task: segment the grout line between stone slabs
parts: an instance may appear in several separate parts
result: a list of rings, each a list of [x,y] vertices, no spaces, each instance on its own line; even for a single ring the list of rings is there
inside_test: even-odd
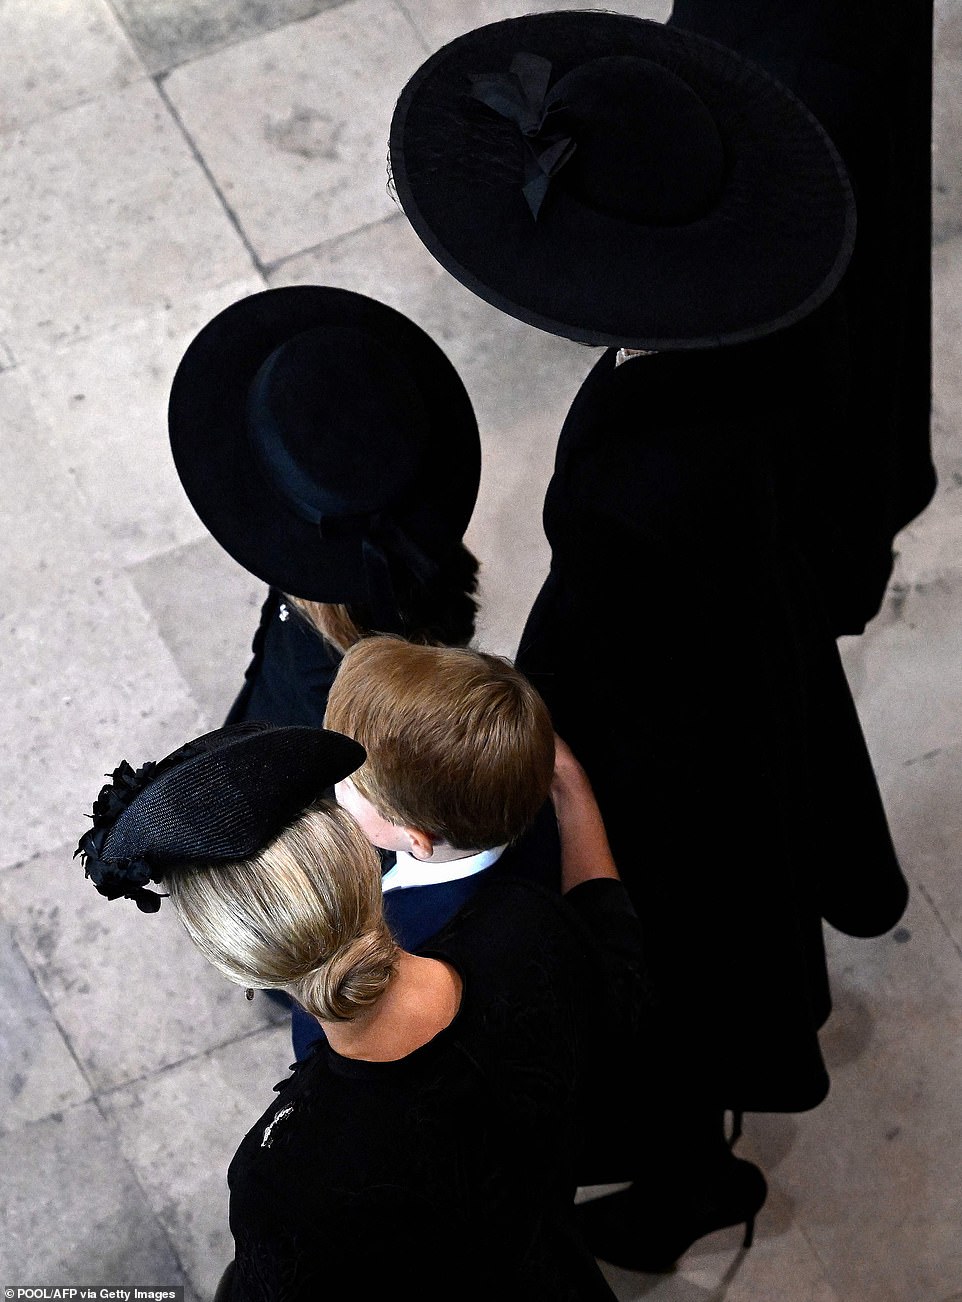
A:
[[[928,904],[944,933],[960,959],[962,959],[962,944],[956,939],[947,923],[943,917],[934,899],[923,882],[916,878],[912,883]]]
[[[172,1257],[184,1280],[188,1284],[195,1295],[200,1296],[200,1291],[194,1278],[188,1269],[172,1236],[154,1206],[136,1168],[123,1152],[115,1123],[102,1107],[99,1099],[95,1093],[92,1100],[114,1143],[118,1156],[129,1172],[144,1202],[145,1209],[171,1252]]]
[[[808,1247],[821,1269],[823,1278],[832,1290],[833,1294],[839,1297],[832,1281],[830,1270],[828,1266],[810,1235],[802,1219],[798,1214],[797,1209],[792,1223]],[[855,1298],[850,1301],[855,1302]]]
[[[43,1117],[33,1118],[7,1133],[16,1133],[27,1126],[37,1124],[59,1114],[91,1102],[116,1142],[118,1136],[115,1122],[101,1103],[104,1098],[132,1085],[136,1085],[196,1059],[203,1059],[233,1043],[240,1043],[279,1024],[269,1021],[243,1034],[161,1067],[138,1078],[99,1090],[94,1087],[86,1070],[74,1050],[69,1034],[58,1018],[54,1008],[38,981],[35,973],[11,926],[8,930],[10,942],[29,973],[39,996],[46,1008],[63,1041],[66,1048],[89,1092],[86,1098],[60,1108],[54,1108]],[[171,1235],[156,1211],[135,1167],[124,1155],[119,1143],[116,1143],[117,1154],[129,1171],[144,1200],[145,1208],[167,1243],[177,1267],[196,1295],[201,1296],[197,1283],[187,1267]]]
[[[206,1047],[194,1053],[188,1054],[177,1060],[164,1064],[145,1072],[140,1076],[116,1083],[93,1091],[92,1098],[97,1102],[110,1097],[122,1091],[145,1083],[191,1063],[200,1062],[228,1047],[242,1043],[267,1031],[276,1029],[284,1023],[268,1020],[244,1033]],[[290,1052],[293,1058],[293,1047]]]
[[[261,272],[265,279],[282,269],[288,263],[326,250],[335,248],[342,242],[384,226],[405,220],[403,213],[397,212],[351,229],[304,249],[295,251],[264,265]]]
[[[223,41],[198,50],[162,67],[152,69],[148,62],[148,53],[145,47],[142,51],[140,43],[129,27],[126,19],[118,9],[115,0],[105,0],[148,78],[164,77],[181,68],[214,56],[226,50],[317,17],[317,14],[307,14],[300,18],[290,18],[275,26],[227,37]],[[339,7],[354,0],[334,0],[322,13]]]
[[[13,926],[6,923],[11,944],[30,975],[37,993],[45,1006],[53,1023],[61,1037],[68,1052],[88,1090],[88,1095],[84,1102],[95,1101],[95,1089],[85,1068],[76,1053],[66,1029],[58,1018],[54,1007],[37,978],[36,972],[18,941]],[[53,1115],[57,1112],[65,1110],[54,1108],[47,1116]]]
[[[176,1243],[166,1225],[154,1206],[149,1193],[140,1180],[138,1169],[123,1154],[114,1118],[105,1109],[103,1100],[123,1089],[151,1080],[187,1063],[209,1058],[211,1054],[232,1044],[242,1042],[272,1027],[276,1023],[269,1022],[246,1033],[170,1064],[166,1064],[138,1078],[94,1092],[91,1100],[114,1138],[118,1140],[117,1151],[130,1172],[144,1200],[148,1212],[163,1236],[183,1277],[197,1298],[202,1296],[199,1286],[179,1251]]]
[[[128,46],[142,69],[145,78],[151,78],[152,74],[144,54],[129,28],[123,16],[117,7],[115,0],[104,0],[105,6],[111,13]]]
[[[20,366],[21,363],[6,340],[0,337],[0,374],[15,369]]]
[[[196,537],[173,543],[169,546],[159,549],[141,557],[135,558],[118,566],[136,586],[135,574],[142,569],[147,567],[156,562],[169,560],[186,553],[211,540],[211,535],[205,531],[200,531]]]
[[[157,73],[152,79],[160,97],[211,187],[224,212],[243,244],[257,273],[264,278],[264,267],[254,247],[243,228],[235,211],[227,199],[164,87],[164,82],[169,73]]]
[[[432,53],[431,48],[423,34],[409,11],[405,0],[393,0],[393,2],[400,13],[406,20],[417,40],[426,53]]]

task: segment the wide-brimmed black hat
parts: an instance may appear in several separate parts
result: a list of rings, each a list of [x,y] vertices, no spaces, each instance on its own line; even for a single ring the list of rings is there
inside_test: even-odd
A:
[[[148,762],[136,770],[124,760],[112,773],[93,804],[93,825],[81,838],[74,856],[81,855],[86,874],[106,898],[132,898],[143,912],[157,911],[161,896],[145,887],[179,864],[243,859],[257,852],[312,803],[363,763],[367,752],[358,742],[330,730],[307,727],[279,727],[259,721],[224,726],[189,742],[158,762]]]
[[[430,57],[407,83],[397,102],[390,133],[390,165],[397,196],[416,233],[441,264],[481,298],[522,321],[580,342],[660,350],[703,347],[750,340],[798,321],[827,297],[845,270],[854,244],[855,209],[847,174],[833,143],[803,104],[759,67],[713,41],[647,20],[600,12],[552,12],[499,21],[459,36]]]
[[[294,286],[263,291],[236,302],[211,320],[190,344],[176,371],[169,400],[168,423],[175,466],[192,505],[215,539],[249,572],[290,595],[323,602],[366,603],[391,628],[390,569],[401,566],[428,581],[439,553],[461,541],[475,505],[480,477],[480,440],[470,398],[445,352],[419,327],[393,308],[358,293],[326,286]]]

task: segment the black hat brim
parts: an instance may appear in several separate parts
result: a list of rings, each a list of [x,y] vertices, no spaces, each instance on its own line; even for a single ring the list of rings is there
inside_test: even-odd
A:
[[[334,731],[308,727],[276,727],[262,722],[227,726],[190,742],[158,763],[155,775],[115,822],[106,840],[101,857],[106,863],[145,857],[155,868],[185,862],[210,862],[245,858],[259,851],[297,817],[364,762],[367,754],[358,742]]]
[[[325,537],[278,493],[259,467],[245,428],[249,386],[268,355],[294,336],[324,326],[357,328],[401,358],[417,388],[428,417],[425,453],[416,490],[390,510],[393,518],[427,550],[460,542],[472,515],[480,482],[480,440],[470,397],[450,360],[425,331],[393,308],[358,293],[332,287],[306,285],[266,290],[234,303],[210,321],[188,347],[175,373],[168,404],[168,425],[174,464],[193,507],[211,534],[238,563],[261,580],[289,594],[311,600],[348,603],[366,600],[367,590],[359,538]]]
[[[855,207],[844,165],[828,136],[804,105],[763,70],[713,41],[647,20],[598,12],[558,12],[521,17],[491,24],[458,37],[429,58],[407,83],[397,103],[390,131],[391,169],[399,201],[419,237],[441,265],[481,298],[530,325],[588,344],[667,350],[743,342],[784,328],[808,314],[827,298],[845,270],[855,241]],[[729,168],[720,195],[708,215],[682,226],[642,226],[592,209],[565,189],[562,170],[534,220],[511,169],[479,162],[479,115],[489,111],[469,99],[470,79],[475,74],[506,71],[519,51],[549,59],[553,83],[590,59],[629,54],[655,62],[686,80],[710,110],[724,145]]]

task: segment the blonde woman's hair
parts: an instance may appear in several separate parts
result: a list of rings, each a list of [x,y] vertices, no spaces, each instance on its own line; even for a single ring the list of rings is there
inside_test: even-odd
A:
[[[372,1006],[385,990],[395,970],[398,950],[383,918],[380,859],[351,817],[330,801],[312,806],[255,855],[247,860],[184,865],[168,874],[165,882],[175,909],[196,947],[228,979],[247,988],[283,988],[317,1019],[348,1022]]]
[[[340,664],[328,698],[325,726],[357,739],[367,750],[367,760],[350,779],[385,819],[418,828],[463,850],[490,848],[516,839],[534,818],[548,796],[554,765],[554,732],[548,709],[534,687],[507,659],[468,648],[416,645],[391,636],[369,636],[350,648]]]

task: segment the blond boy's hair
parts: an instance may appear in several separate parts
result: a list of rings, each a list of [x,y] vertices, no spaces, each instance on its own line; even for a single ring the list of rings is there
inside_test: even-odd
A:
[[[548,795],[554,766],[554,731],[547,707],[533,686],[507,659],[468,648],[415,645],[390,636],[369,636],[346,652],[330,691],[324,725],[356,739],[367,749],[367,760],[350,778],[358,790],[390,821],[414,827],[463,850],[491,848],[515,840],[535,817]]]

